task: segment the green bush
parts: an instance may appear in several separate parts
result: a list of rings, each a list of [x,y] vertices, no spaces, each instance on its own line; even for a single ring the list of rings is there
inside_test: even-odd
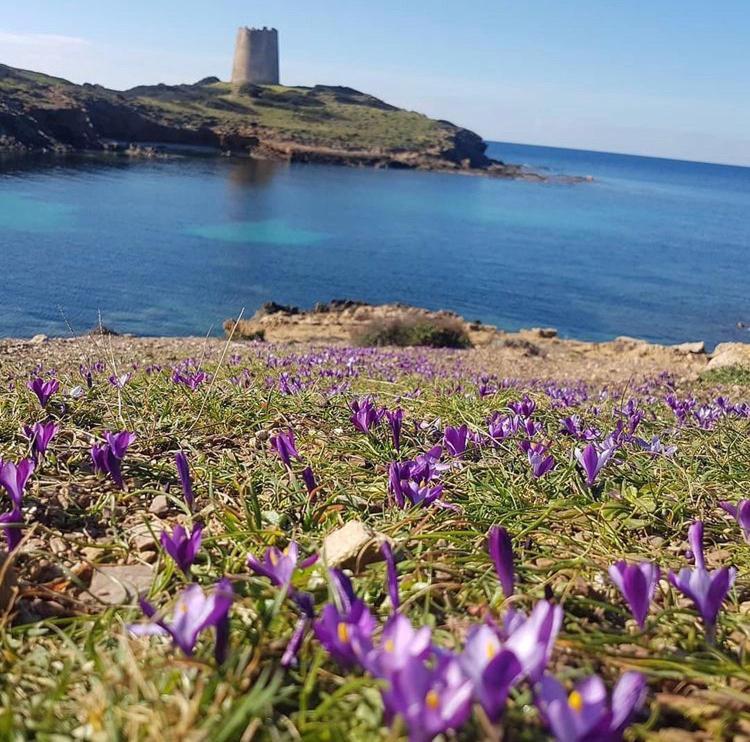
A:
[[[473,347],[462,322],[448,318],[439,319],[400,319],[388,321],[376,320],[369,323],[356,332],[353,339],[355,345],[362,347],[371,347],[390,346],[409,347],[416,346],[438,348],[468,348]]]

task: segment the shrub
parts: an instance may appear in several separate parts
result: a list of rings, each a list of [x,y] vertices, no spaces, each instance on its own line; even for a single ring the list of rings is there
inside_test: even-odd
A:
[[[472,344],[462,323],[456,319],[446,318],[402,318],[393,320],[374,320],[354,332],[353,337],[354,344],[361,347],[395,346],[404,347],[417,346],[439,348],[471,348]]]

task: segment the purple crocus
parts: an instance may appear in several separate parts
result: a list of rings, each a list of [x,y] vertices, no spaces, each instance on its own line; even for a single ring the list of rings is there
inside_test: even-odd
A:
[[[267,548],[262,561],[258,560],[254,555],[249,555],[247,561],[248,566],[257,574],[268,578],[272,584],[278,587],[287,588],[291,583],[292,577],[297,565],[299,553],[298,544],[292,540],[283,551],[275,547]]]
[[[511,649],[521,664],[523,675],[535,682],[540,679],[549,661],[556,638],[562,623],[563,613],[562,608],[547,601],[539,601],[535,605],[528,619],[515,613],[512,620],[508,622],[511,630],[505,644],[506,649]]]
[[[311,467],[307,466],[302,472],[302,478],[309,496],[313,498],[315,494],[318,485],[317,485],[314,473]]]
[[[326,604],[314,625],[314,633],[318,640],[334,659],[344,668],[350,668],[364,661],[372,649],[372,638],[377,622],[366,604],[355,596],[349,579],[339,570],[332,569],[330,572],[334,588],[335,603]]]
[[[33,392],[37,397],[42,408],[46,407],[50,399],[59,389],[59,381],[56,379],[51,379],[46,381],[41,378],[37,377],[27,383],[27,388]]]
[[[643,562],[639,564],[629,564],[622,560],[609,567],[609,574],[610,578],[620,591],[625,599],[639,627],[643,630],[650,605],[653,599],[656,586],[660,577],[660,570],[658,566],[649,562]]]
[[[736,520],[742,531],[745,541],[750,545],[750,499],[742,499],[735,505],[727,501],[723,501],[718,504]]]
[[[391,604],[392,610],[398,611],[400,605],[398,581],[398,576],[395,559],[391,545],[387,540],[384,540],[381,546],[381,550],[386,564],[387,581],[387,586]]]
[[[510,598],[514,591],[514,570],[512,545],[509,534],[505,528],[493,525],[488,534],[488,551],[503,590],[504,598]]]
[[[388,679],[396,672],[402,669],[411,658],[426,660],[432,652],[431,631],[429,627],[425,626],[415,629],[407,617],[399,612],[395,612],[388,620],[384,628],[379,645],[371,650],[363,659],[363,665],[375,678]]]
[[[178,451],[175,455],[176,466],[182,489],[185,501],[191,511],[193,510],[194,500],[194,495],[189,465],[186,454],[182,451]]]
[[[136,439],[136,434],[127,431],[123,431],[116,433],[108,432],[105,432],[105,439],[111,450],[113,455],[120,461],[124,458],[128,449]]]
[[[271,437],[270,442],[272,446],[284,464],[289,467],[291,466],[291,460],[301,458],[299,453],[296,448],[295,436],[293,431],[290,429],[285,432],[280,432],[275,436]]]
[[[23,497],[28,480],[35,469],[35,464],[33,459],[25,459],[17,464],[9,461],[0,461],[0,484],[4,487],[10,498],[13,504],[14,508],[21,508]]]
[[[31,426],[24,426],[24,435],[30,442],[32,454],[36,461],[45,455],[51,441],[58,434],[59,426],[55,423],[51,421],[46,423],[35,423]]]
[[[494,722],[499,721],[506,702],[508,693],[515,682],[521,679],[523,667],[513,651],[503,647],[496,631],[486,624],[473,627],[469,632],[464,650],[459,657],[459,662],[464,673],[472,681],[475,700],[480,703],[490,720]]]
[[[402,717],[408,728],[410,742],[428,742],[440,733],[460,727],[468,718],[471,710],[472,682],[463,673],[458,662],[454,656],[447,652],[441,654],[434,663],[428,664],[418,658],[410,657],[402,669],[391,676],[389,687],[382,691],[386,719],[390,723],[398,716]]]
[[[511,416],[503,415],[496,411],[490,418],[488,422],[488,433],[493,442],[498,443],[512,436],[518,431],[521,419],[517,416]]]
[[[388,410],[384,413],[391,430],[393,444],[396,451],[400,451],[400,440],[404,414],[403,409],[399,408],[393,411]]]
[[[160,540],[162,546],[175,562],[179,568],[188,577],[201,543],[203,526],[197,523],[189,535],[184,527],[178,524],[174,526],[171,537],[166,530],[161,533]]]
[[[705,624],[709,640],[713,639],[717,617],[722,604],[733,584],[736,577],[736,569],[725,567],[709,572],[706,568],[703,547],[703,536],[704,526],[702,521],[696,521],[689,528],[688,538],[695,563],[695,569],[684,567],[676,574],[670,570],[669,582],[692,601],[701,615]]]
[[[586,483],[590,488],[594,485],[599,474],[604,467],[614,455],[615,448],[606,448],[601,451],[599,451],[594,443],[590,443],[582,449],[575,449],[575,456],[582,468],[586,476]]]
[[[554,468],[556,464],[554,457],[548,453],[548,447],[542,443],[530,443],[527,452],[527,457],[532,470],[532,473],[535,478],[541,478]]]
[[[142,598],[139,602],[144,614],[153,621],[142,624],[132,624],[128,626],[129,631],[136,636],[142,636],[167,633],[186,656],[193,656],[198,637],[204,630],[212,627],[216,629],[215,657],[220,664],[225,658],[228,641],[228,615],[233,599],[233,590],[229,580],[225,578],[218,582],[210,595],[206,595],[198,584],[188,585],[177,598],[171,622],[158,617],[155,609],[149,602]]]
[[[509,408],[519,416],[528,418],[533,414],[536,409],[536,404],[528,395],[524,395],[523,399],[520,401],[509,403]]]
[[[449,426],[444,429],[444,439],[445,447],[452,456],[457,457],[461,457],[466,452],[469,433],[468,426],[465,424],[458,427]]]
[[[355,400],[350,403],[351,414],[350,421],[358,431],[366,434],[374,427],[380,423],[386,413],[385,409],[377,409],[371,398],[366,398],[362,400]]]
[[[123,490],[124,486],[121,470],[121,463],[129,447],[136,438],[135,434],[125,431],[118,433],[105,432],[106,443],[93,446],[90,451],[95,472],[109,474],[117,487]]]
[[[14,551],[18,546],[22,538],[21,526],[23,525],[23,515],[19,505],[14,504],[10,511],[0,515],[0,527],[3,531],[9,552]]]
[[[567,694],[562,684],[550,674],[544,677],[538,687],[537,702],[540,711],[558,742],[616,742],[620,740],[633,715],[640,709],[645,700],[646,689],[644,676],[636,672],[626,672],[621,677],[613,690],[611,702],[608,702],[606,688],[600,677],[594,675],[579,682],[571,693]]]

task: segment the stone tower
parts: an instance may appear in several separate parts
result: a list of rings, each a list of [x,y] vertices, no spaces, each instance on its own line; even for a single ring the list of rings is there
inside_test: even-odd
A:
[[[278,30],[265,27],[261,29],[242,27],[238,30],[235,50],[232,75],[232,83],[236,85],[247,83],[263,85],[279,85],[279,71]]]

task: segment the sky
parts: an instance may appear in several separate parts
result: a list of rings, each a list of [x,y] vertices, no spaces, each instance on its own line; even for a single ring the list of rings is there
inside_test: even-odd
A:
[[[275,26],[280,32],[282,82],[286,84],[342,84],[366,91],[397,105],[465,126],[492,140],[668,157],[750,166],[750,0],[472,0],[460,3],[438,0],[130,0],[126,3],[86,0],[6,0],[0,19],[0,62],[64,77],[78,83],[93,82],[120,89],[140,84],[193,82],[211,74],[227,80],[237,26]]]

